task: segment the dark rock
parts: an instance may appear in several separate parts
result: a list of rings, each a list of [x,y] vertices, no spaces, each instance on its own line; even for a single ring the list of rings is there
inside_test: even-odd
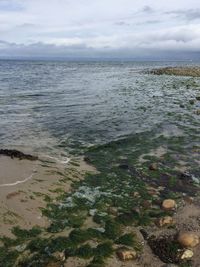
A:
[[[200,96],[196,96],[196,100],[200,101]]]
[[[190,99],[189,102],[191,105],[194,105],[195,101],[192,99]]]
[[[120,169],[124,169],[125,170],[129,169],[129,166],[126,164],[120,164],[119,167]]]
[[[140,233],[141,233],[145,241],[146,240],[147,240],[149,236],[149,235],[145,229],[140,229]]]
[[[13,159],[13,158],[17,158],[21,160],[23,159],[30,160],[35,161],[33,160],[38,160],[38,157],[36,156],[31,155],[27,154],[24,153],[17,150],[4,149],[0,149],[0,155],[2,155],[10,157]]]
[[[85,156],[84,159],[84,160],[86,163],[90,163],[91,162],[89,157]]]

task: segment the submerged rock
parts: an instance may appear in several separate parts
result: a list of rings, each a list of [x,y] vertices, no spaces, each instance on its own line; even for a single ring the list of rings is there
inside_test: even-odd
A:
[[[195,101],[192,99],[190,99],[189,102],[191,105],[194,105]]]
[[[135,250],[132,249],[132,250],[126,248],[122,248],[117,251],[117,255],[121,261],[133,260],[137,258],[137,254]]]
[[[186,247],[192,247],[190,248],[197,246],[199,243],[199,238],[196,234],[188,232],[184,233],[180,233],[178,237],[178,242],[179,242],[181,246]]]
[[[162,204],[162,208],[167,211],[173,210],[176,209],[177,205],[175,201],[172,199],[168,199],[164,200]]]
[[[158,170],[158,166],[157,163],[153,163],[149,166],[149,170],[155,170],[153,171]]]

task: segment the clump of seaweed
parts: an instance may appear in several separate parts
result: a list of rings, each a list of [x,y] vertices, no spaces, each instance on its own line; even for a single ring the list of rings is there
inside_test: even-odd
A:
[[[178,252],[181,248],[180,244],[177,241],[175,237],[176,236],[161,236],[157,238],[156,238],[152,236],[148,239],[148,243],[155,255],[157,255],[163,262],[168,263],[179,263]]]

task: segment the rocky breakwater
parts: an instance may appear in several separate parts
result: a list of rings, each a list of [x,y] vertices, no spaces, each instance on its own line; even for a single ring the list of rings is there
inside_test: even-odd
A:
[[[159,68],[153,69],[148,71],[149,74],[160,75],[168,75],[183,76],[200,77],[200,67],[167,67],[163,68]]]

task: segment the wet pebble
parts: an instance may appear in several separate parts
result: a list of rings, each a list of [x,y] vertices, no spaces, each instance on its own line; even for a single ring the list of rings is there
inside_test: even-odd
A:
[[[187,248],[191,248],[197,246],[199,243],[199,238],[196,234],[188,232],[184,232],[186,233],[180,233],[178,237],[178,241],[180,244],[182,246]]]
[[[172,199],[165,199],[162,204],[162,208],[167,211],[174,210],[175,210],[177,206],[175,201]]]

